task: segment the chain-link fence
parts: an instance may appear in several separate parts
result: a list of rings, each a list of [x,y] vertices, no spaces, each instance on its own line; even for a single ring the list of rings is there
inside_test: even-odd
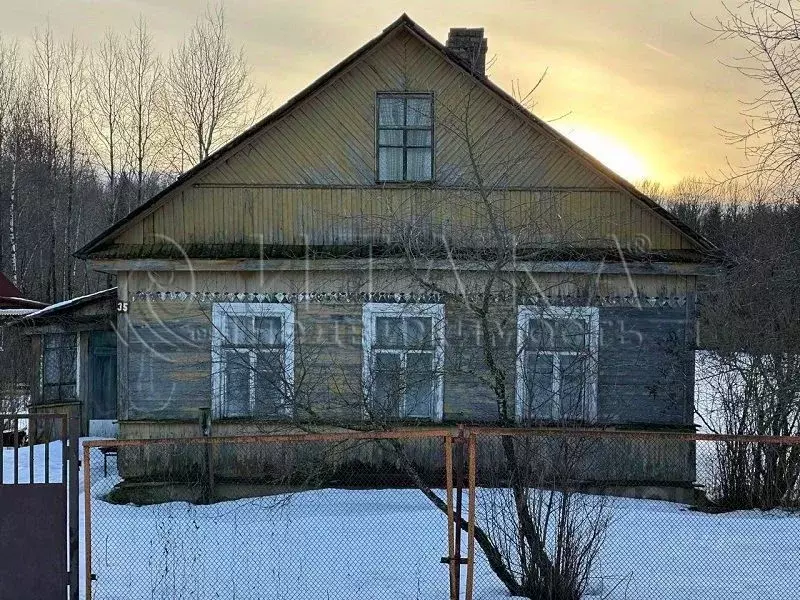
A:
[[[730,438],[689,434],[584,430],[460,428],[404,430],[388,433],[340,433],[104,442],[89,442],[85,448],[87,572],[92,574],[90,597],[100,600],[122,598],[428,599],[456,597],[495,600],[511,596],[553,600],[588,598],[631,599],[746,598],[765,599],[793,597],[800,585],[800,523],[798,486],[800,441],[790,438]]]

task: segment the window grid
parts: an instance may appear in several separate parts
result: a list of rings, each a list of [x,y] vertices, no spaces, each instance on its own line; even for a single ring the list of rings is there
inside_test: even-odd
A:
[[[286,304],[266,303],[216,303],[213,308],[212,352],[214,412],[217,417],[271,417],[291,416],[293,411],[286,399],[293,392],[294,352],[293,344],[294,332],[294,307]],[[258,378],[261,373],[258,363],[260,357],[270,357],[279,350],[283,372],[278,375],[281,399],[273,414],[261,414],[257,412]],[[228,367],[238,365],[231,362],[231,357],[247,369],[247,398],[248,414],[228,414],[229,407],[236,402],[230,395],[228,376]],[[280,324],[277,332],[269,330],[273,341],[264,341],[256,326],[257,319],[278,318]],[[230,321],[247,323],[246,328],[238,324],[232,334],[229,328]],[[239,332],[252,336],[249,340],[236,339]]]
[[[443,375],[442,371],[444,356],[444,306],[437,304],[399,304],[367,303],[363,310],[363,344],[364,356],[362,366],[365,398],[375,402],[374,389],[376,382],[376,357],[381,354],[392,354],[400,357],[400,369],[404,379],[407,375],[408,359],[409,355],[431,355],[434,376],[432,405],[430,409],[430,418],[438,421],[443,417]],[[381,317],[400,318],[431,318],[432,347],[423,349],[411,347],[399,348],[381,348],[377,346],[378,334],[376,320]],[[406,397],[403,393],[399,417],[414,418],[406,404]],[[407,339],[407,324],[402,324],[403,345]]]
[[[599,327],[599,315],[597,307],[538,307],[520,306],[518,314],[518,327],[516,393],[516,420],[535,418],[531,411],[533,391],[529,390],[526,382],[528,357],[530,351],[527,347],[531,322],[538,320],[557,321],[581,321],[585,323],[584,338],[584,350],[550,349],[534,349],[536,355],[551,357],[552,363],[551,371],[552,395],[550,410],[550,419],[576,418],[582,420],[592,420],[596,417],[597,407],[597,374],[596,355],[598,347]],[[561,392],[563,375],[562,362],[564,356],[586,356],[587,367],[583,375],[583,397],[582,416],[563,415],[562,396]]]
[[[432,94],[403,94],[381,93],[377,97],[377,106],[376,117],[377,131],[376,140],[378,149],[377,156],[377,181],[382,182],[411,181],[432,181],[433,177],[433,98]],[[402,154],[402,178],[385,177],[381,176],[382,154],[387,149],[400,149]],[[422,150],[426,149],[429,151],[427,176],[419,178],[409,178],[408,167],[408,160],[409,150]],[[381,102],[402,99],[403,109],[403,125],[381,124]],[[408,100],[423,99],[429,101],[428,116],[428,123],[424,125],[409,125],[409,115]],[[382,141],[382,132],[395,132],[402,132],[402,143],[394,143]],[[409,141],[409,132],[428,132],[427,143]]]
[[[44,349],[42,357],[42,395],[45,402],[77,401],[77,334],[47,334],[44,338]]]

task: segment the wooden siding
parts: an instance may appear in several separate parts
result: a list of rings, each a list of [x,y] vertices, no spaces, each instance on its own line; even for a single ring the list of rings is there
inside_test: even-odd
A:
[[[410,222],[460,239],[463,231],[483,231],[487,225],[486,211],[476,197],[462,191],[474,187],[476,171],[494,191],[490,201],[508,229],[522,234],[524,241],[570,243],[584,247],[609,246],[615,238],[625,247],[644,237],[652,249],[675,250],[695,248],[694,243],[640,200],[624,190],[577,153],[548,134],[407,30],[399,30],[284,116],[188,180],[131,223],[114,239],[120,256],[137,248],[173,242],[181,246],[284,245],[339,245],[391,238],[391,229]],[[435,99],[435,184],[420,188],[375,185],[375,94],[380,91],[433,91]],[[464,141],[467,124],[473,141],[471,156]]]
[[[690,425],[693,414],[692,305],[681,308],[657,307],[600,307],[600,324],[598,416],[603,422]],[[130,304],[127,357],[128,397],[121,400],[120,419],[198,419],[199,409],[211,407],[211,302],[181,301],[137,301]],[[362,349],[362,305],[357,303],[297,303],[296,312],[295,367],[297,418],[308,418],[307,409],[313,410],[316,419],[359,420]],[[497,418],[496,400],[480,375],[486,370],[481,348],[486,342],[477,322],[456,305],[447,305],[446,322],[444,420],[493,420]],[[493,339],[495,357],[508,373],[507,389],[513,390],[516,353],[516,307],[497,305]]]
[[[362,186],[375,184],[375,96],[377,92],[433,92],[435,120],[435,171],[438,184],[454,184],[470,178],[473,171],[464,141],[468,130],[483,173],[513,187],[610,186],[609,180],[574,153],[533,127],[513,108],[507,105],[465,72],[447,61],[441,54],[406,31],[399,31],[286,116],[241,149],[209,169],[197,179],[198,183],[209,184],[270,183]]]
[[[429,235],[443,235],[452,240],[474,239],[476,244],[484,245],[490,224],[485,205],[472,195],[460,190],[437,188],[393,188],[199,187],[184,192],[132,225],[118,237],[117,244],[125,255],[125,247],[177,245],[182,247],[203,246],[303,246],[309,244],[328,247],[397,239],[406,226],[413,224]],[[551,191],[517,189],[494,192],[490,200],[492,211],[504,222],[505,230],[514,233],[522,244],[555,245],[567,244],[584,247],[613,247],[618,242],[623,249],[644,247],[660,250],[692,249],[692,243],[676,229],[631,196],[617,191]]]

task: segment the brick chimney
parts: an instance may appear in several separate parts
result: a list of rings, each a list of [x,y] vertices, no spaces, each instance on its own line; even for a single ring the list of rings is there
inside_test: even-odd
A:
[[[447,40],[446,47],[460,58],[476,74],[483,76],[485,75],[485,69],[486,55],[488,47],[487,40],[484,36],[484,28],[451,28]]]

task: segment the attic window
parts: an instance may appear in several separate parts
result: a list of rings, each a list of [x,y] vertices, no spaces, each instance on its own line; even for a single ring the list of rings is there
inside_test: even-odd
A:
[[[433,103],[431,94],[379,94],[377,98],[377,168],[379,182],[413,181],[430,181],[432,177]]]

